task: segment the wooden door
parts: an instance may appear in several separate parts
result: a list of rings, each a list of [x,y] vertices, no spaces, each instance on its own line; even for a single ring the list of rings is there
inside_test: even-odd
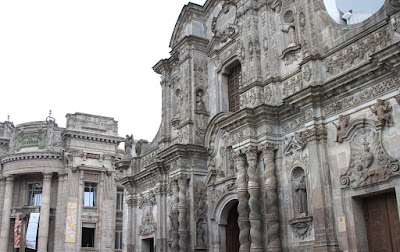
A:
[[[226,230],[226,244],[227,252],[239,252],[240,243],[239,242],[239,235],[238,218],[237,205],[239,204],[235,204],[231,209],[229,213],[228,214],[228,220]]]
[[[393,192],[391,193],[367,198],[364,202],[364,211],[367,228],[368,242],[369,250],[373,252],[377,251],[384,252],[400,251],[400,226],[396,198]]]

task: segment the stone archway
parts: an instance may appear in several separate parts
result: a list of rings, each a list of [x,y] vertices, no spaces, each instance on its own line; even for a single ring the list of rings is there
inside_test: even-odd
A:
[[[237,225],[237,219],[238,217],[237,212],[237,208],[238,202],[236,194],[231,193],[222,197],[214,209],[213,220],[216,220],[212,223],[214,231],[213,240],[213,244],[211,251],[230,252],[235,252],[239,250],[234,250],[228,249],[227,243],[231,241],[227,238],[232,239],[235,237],[235,224]],[[239,237],[237,233],[237,236],[237,241],[232,243],[234,247],[236,243],[239,244]],[[236,211],[236,216],[234,215]],[[239,231],[237,227],[237,232]]]
[[[229,211],[227,220],[226,231],[226,248],[227,252],[239,252],[240,245],[239,238],[239,232],[240,232],[238,224],[238,218],[239,216],[237,210],[238,202],[236,202],[231,208]]]

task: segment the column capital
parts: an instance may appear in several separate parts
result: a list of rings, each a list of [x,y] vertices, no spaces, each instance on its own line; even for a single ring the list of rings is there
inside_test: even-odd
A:
[[[265,157],[267,154],[267,156],[274,155],[275,151],[278,150],[278,145],[276,144],[267,142],[267,143],[264,144],[259,147],[259,150],[262,151],[263,156]]]
[[[14,175],[10,175],[5,177],[6,181],[6,183],[13,183],[15,178],[15,176]]]
[[[257,159],[258,150],[256,146],[249,146],[245,148],[246,156],[248,161],[258,160]]]
[[[43,173],[43,180],[46,181],[51,181],[53,174],[51,173]]]

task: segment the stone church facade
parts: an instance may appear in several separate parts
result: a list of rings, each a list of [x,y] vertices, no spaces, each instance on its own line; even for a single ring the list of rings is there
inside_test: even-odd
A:
[[[153,68],[161,77],[162,103],[162,118],[159,130],[153,141],[135,141],[131,135],[125,138],[125,152],[117,148],[124,139],[119,137],[115,119],[79,113],[67,115],[67,128],[59,128],[51,116],[46,121],[16,125],[8,121],[1,124],[0,153],[1,160],[0,209],[1,216],[0,251],[12,251],[15,222],[20,221],[25,228],[31,213],[40,213],[38,236],[39,251],[164,251],[399,251],[400,241],[400,143],[400,1],[386,0],[380,10],[361,23],[348,25],[336,23],[328,13],[322,0],[209,0],[202,6],[190,3],[184,7],[175,26],[170,43],[171,56],[158,62]],[[29,201],[34,201],[38,183],[41,188],[41,206],[31,206]],[[22,229],[21,244],[26,240],[26,229]]]
[[[126,157],[117,163],[117,168],[126,174],[121,181],[126,189],[127,206],[126,210],[125,243],[127,251],[365,251],[397,251],[400,243],[399,229],[400,157],[400,108],[399,104],[400,2],[395,0],[385,1],[381,9],[365,21],[350,25],[336,23],[328,13],[322,0],[257,1],[253,0],[209,0],[202,6],[190,3],[184,7],[175,26],[170,43],[171,51],[170,57],[159,61],[153,68],[161,77],[162,99],[162,120],[158,133],[152,142],[137,145],[138,154],[132,158]]]

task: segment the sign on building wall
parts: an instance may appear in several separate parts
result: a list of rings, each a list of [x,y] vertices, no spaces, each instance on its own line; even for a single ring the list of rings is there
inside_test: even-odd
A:
[[[44,130],[39,130],[41,131],[25,133],[23,132],[18,134],[17,138],[16,149],[18,150],[24,147],[28,147],[37,146],[40,148],[44,148],[45,147],[45,143],[46,131]]]
[[[76,241],[76,236],[77,216],[77,203],[75,202],[68,202],[67,207],[67,212],[66,227],[65,238],[65,242],[70,243],[75,243]]]
[[[16,214],[15,218],[14,231],[14,248],[19,248],[20,246],[21,232],[21,228],[22,222],[19,215],[20,214]]]
[[[28,227],[26,235],[26,247],[30,249],[36,249],[36,241],[38,228],[39,220],[40,213],[30,213],[30,215]]]

